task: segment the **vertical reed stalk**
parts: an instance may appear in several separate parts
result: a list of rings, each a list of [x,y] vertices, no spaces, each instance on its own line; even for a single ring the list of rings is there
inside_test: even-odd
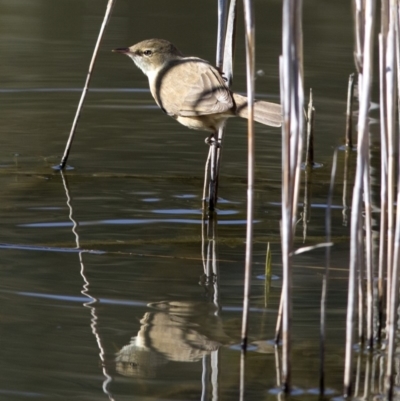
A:
[[[397,312],[399,306],[398,303],[398,299],[400,266],[400,174],[398,177],[397,207],[396,214],[396,228],[394,242],[394,253],[391,286],[392,284],[390,302],[388,305],[388,316],[389,316],[387,329],[388,343],[388,349],[386,375],[385,386],[388,399],[392,400],[393,395],[394,377],[395,370],[394,367],[394,356],[396,349],[396,337],[398,313]]]
[[[216,206],[217,200],[216,196],[217,176],[217,153],[218,143],[217,138],[212,138],[212,140],[210,143],[210,169],[209,192],[209,210],[214,211]]]
[[[237,0],[231,0],[229,6],[228,19],[226,25],[226,31],[224,43],[224,48],[222,64],[222,70],[228,87],[232,86],[233,76],[233,64],[235,48],[236,30],[237,4]],[[217,202],[218,190],[219,174],[220,170],[222,154],[222,141],[225,130],[225,126],[220,128],[218,132],[218,140],[216,168],[217,168],[216,179],[215,197]]]
[[[349,75],[348,88],[347,100],[346,119],[346,130],[345,141],[346,147],[350,148],[350,150],[353,146],[352,135],[352,130],[353,126],[352,122],[353,112],[354,87],[354,73],[353,73]]]
[[[302,47],[302,32],[301,19],[302,1],[283,0],[283,29],[282,54],[280,62],[281,100],[283,111],[282,138],[282,226],[281,224],[283,274],[282,297],[282,385],[285,393],[289,393],[291,384],[291,313],[292,309],[291,298],[292,281],[291,269],[293,246],[297,209],[300,175],[300,167],[302,147],[302,138],[304,122],[303,106],[304,100],[303,88]]]
[[[206,162],[205,168],[204,183],[203,188],[202,207],[202,208],[204,212],[206,208],[207,192],[207,188],[209,188],[210,171],[210,167],[212,152],[211,146],[210,146]]]
[[[389,29],[387,38],[386,61],[386,81],[387,131],[387,168],[388,172],[387,181],[387,211],[388,215],[387,224],[387,276],[386,299],[387,308],[390,304],[390,297],[393,260],[393,252],[394,246],[393,242],[394,236],[394,200],[395,178],[395,138],[396,134],[395,121],[395,116],[396,102],[395,98],[396,78],[394,71],[395,67],[395,32],[394,25],[395,11],[391,10]],[[387,314],[386,324],[388,325],[389,314]]]
[[[381,207],[379,245],[378,290],[378,326],[377,335],[378,341],[381,341],[382,335],[384,310],[385,296],[385,274],[387,271],[387,252],[388,252],[386,235],[388,231],[388,123],[387,119],[388,113],[387,96],[387,84],[388,72],[386,68],[386,63],[387,41],[389,25],[389,0],[381,0],[381,32],[379,35],[379,92],[380,114],[381,176]]]
[[[230,87],[232,85],[233,77],[233,63],[235,51],[236,33],[237,9],[237,0],[231,0],[229,8],[227,25],[225,43],[224,56],[223,65],[223,69],[224,75],[227,81],[227,85]]]
[[[283,290],[281,291],[280,302],[278,312],[276,327],[275,332],[275,337],[274,339],[275,345],[279,345],[281,337],[282,331],[282,323],[283,303],[283,297],[284,295]]]
[[[357,269],[358,289],[358,341],[361,349],[363,347],[365,338],[364,327],[364,290],[364,269],[363,271],[364,263],[364,257],[363,252],[364,246],[362,224],[361,225],[362,218],[358,222],[358,229],[357,233],[358,237],[357,263],[358,267]]]
[[[315,109],[313,106],[313,100],[312,89],[310,89],[309,101],[307,113],[307,144],[306,157],[306,161],[305,166],[314,166],[314,127]]]
[[[393,42],[388,49],[388,36],[390,13],[389,0],[381,0],[381,32],[379,35],[379,50],[380,108],[380,132],[381,166],[381,187],[380,196],[381,202],[379,256],[378,281],[378,318],[377,339],[381,342],[382,332],[384,325],[385,293],[386,293],[384,284],[388,263],[387,257],[388,247],[387,237],[388,231],[388,124],[393,124],[393,112],[389,113],[387,100],[388,92],[387,82],[394,78],[393,71],[387,70],[387,61],[394,62],[390,59],[394,56],[386,57],[390,47],[393,55]],[[393,90],[394,86],[393,83],[389,83],[389,89]],[[393,100],[389,104],[393,106]]]
[[[348,223],[348,218],[347,214],[348,210],[347,201],[347,191],[348,183],[349,161],[349,149],[348,147],[345,151],[344,165],[343,182],[342,202],[343,206],[342,214],[343,216],[342,225],[346,227],[347,227]]]
[[[222,70],[224,59],[224,50],[225,36],[227,16],[228,4],[228,0],[218,0],[218,19],[217,38],[216,61],[216,67]]]
[[[222,140],[225,127],[221,127],[218,132],[217,138],[214,138],[215,140],[214,144],[217,149],[210,150],[213,160],[211,172],[211,177],[209,185],[209,209],[213,211],[217,203],[218,180],[220,167]],[[216,66],[222,73],[222,69],[224,61],[224,51],[228,4],[228,0],[218,0],[218,24],[217,35],[216,58]],[[205,179],[204,187],[206,187],[207,176]]]
[[[290,358],[291,352],[290,346],[291,310],[291,253],[293,242],[290,235],[292,231],[291,219],[292,211],[292,206],[290,202],[290,178],[289,174],[290,170],[290,144],[289,140],[290,132],[289,115],[290,111],[290,98],[285,92],[283,92],[281,98],[289,97],[282,102],[284,113],[284,117],[282,145],[282,229],[282,252],[283,274],[283,279],[281,300],[282,304],[282,322],[281,326],[282,346],[282,383],[285,394],[290,392],[291,374]],[[281,86],[283,86],[284,67],[283,56],[281,59]],[[289,104],[286,106],[286,100],[289,100]],[[283,5],[288,4],[289,0]]]
[[[363,353],[361,352],[360,351],[357,355],[357,359],[356,370],[355,378],[354,393],[354,397],[358,397],[359,393],[360,384],[361,378],[361,369]]]
[[[215,316],[218,316],[220,311],[220,305],[219,298],[220,300],[219,285],[219,268],[218,261],[217,238],[217,215],[213,215],[209,220],[209,227],[212,244],[212,273],[213,295],[213,302],[216,308]]]
[[[275,364],[276,372],[276,383],[279,388],[281,385],[281,373],[280,360],[279,349],[278,347],[274,347]]]
[[[361,1],[356,0],[356,23],[362,16],[365,22],[364,31],[359,25],[360,34],[357,38],[356,61],[361,62],[359,72],[359,93],[360,105],[358,127],[358,144],[357,165],[355,181],[353,192],[351,219],[351,243],[350,256],[348,300],[346,324],[346,347],[344,381],[344,396],[351,396],[352,387],[353,331],[355,300],[355,283],[356,273],[359,266],[359,259],[363,251],[359,240],[362,227],[360,223],[362,218],[361,211],[361,205],[363,186],[365,184],[364,173],[367,168],[366,164],[369,157],[368,140],[368,111],[370,106],[373,53],[373,32],[375,12],[375,0],[365,0],[365,13],[363,13]],[[364,193],[369,189],[364,188]]]
[[[100,30],[89,67],[88,72],[85,83],[75,116],[71,129],[70,133],[63,156],[59,165],[57,169],[64,169],[70,152],[76,129],[88,89],[97,57],[98,51],[100,47],[105,30],[111,15],[112,10],[116,0],[109,0],[107,6],[104,18]]]
[[[321,306],[320,319],[320,371],[319,388],[320,396],[323,396],[325,391],[325,354],[326,332],[326,310],[328,287],[330,260],[330,245],[326,249],[326,259],[325,272],[322,283],[321,299],[320,308]],[[335,150],[332,164],[330,184],[327,202],[327,205],[325,219],[326,243],[331,243],[331,210],[333,194],[337,163],[337,150]]]
[[[210,356],[208,355],[204,355],[202,359],[202,377],[201,375],[202,391],[200,401],[206,401],[208,397],[209,391],[209,378],[210,374],[209,369],[209,362]]]
[[[255,71],[255,30],[252,1],[250,0],[244,0],[244,7],[245,25],[246,31],[245,35],[246,39],[246,59],[247,81],[247,92],[249,116],[248,119],[248,178],[247,201],[247,219],[246,242],[245,277],[242,329],[242,350],[246,351],[247,345],[248,321],[248,316],[250,297],[251,281],[253,229],[254,175],[254,123],[253,119],[254,115],[254,93]]]
[[[304,193],[303,210],[302,214],[303,228],[303,243],[305,243],[307,237],[308,223],[311,219],[311,193],[313,174],[312,167],[307,165],[304,171]]]
[[[294,86],[294,90],[292,100],[293,103],[292,112],[294,112],[294,118],[290,121],[294,132],[291,136],[291,150],[294,150],[291,157],[291,167],[293,171],[294,183],[292,195],[292,238],[294,238],[296,222],[297,222],[297,213],[301,172],[301,163],[303,151],[304,112],[303,65],[303,41],[302,18],[302,0],[298,0],[293,3],[294,7],[293,11],[294,31],[293,45],[294,44],[293,54]]]
[[[246,57],[248,112],[248,167],[247,212],[246,249],[243,312],[241,339],[242,350],[241,355],[240,396],[242,401],[244,398],[244,382],[245,360],[248,338],[248,319],[250,299],[252,262],[253,230],[253,218],[254,212],[253,208],[254,196],[254,159],[255,155],[254,136],[254,118],[255,62],[255,27],[252,0],[244,0],[245,36],[246,40]]]
[[[370,398],[371,393],[371,389],[373,381],[372,370],[372,353],[369,353],[366,357],[365,375],[364,382],[364,391],[363,396],[362,398],[366,400]]]
[[[201,256],[202,258],[204,275],[207,277],[207,270],[206,251],[206,237],[205,239],[206,233],[206,217],[204,213],[204,205],[203,208],[203,212],[201,226]]]
[[[365,232],[366,272],[367,286],[366,290],[367,300],[366,326],[367,348],[372,349],[374,340],[373,336],[374,332],[373,328],[374,318],[373,275],[374,268],[373,270],[372,237],[372,209],[370,177],[369,138],[369,134],[365,136],[366,143],[365,145],[367,154],[365,156],[364,185],[364,203],[365,225]]]
[[[266,255],[265,273],[265,277],[264,298],[264,307],[267,308],[270,290],[271,285],[272,269],[272,255],[270,247],[270,243],[268,241]]]
[[[363,61],[364,46],[365,24],[365,5],[364,0],[354,0],[354,4],[355,8],[354,12],[355,24],[355,50],[354,55],[355,59],[355,63],[357,70],[359,73],[362,71]]]
[[[379,342],[381,339],[381,334],[383,326],[384,304],[385,289],[384,284],[386,268],[386,258],[387,210],[387,197],[388,193],[387,186],[387,177],[388,171],[387,160],[388,156],[387,149],[387,127],[386,80],[386,64],[385,60],[386,42],[387,35],[379,34],[379,60],[380,66],[379,70],[380,88],[380,132],[381,166],[381,187],[380,196],[381,202],[380,229],[379,252],[378,285],[378,322],[377,337]]]
[[[216,66],[224,75],[228,87],[230,87],[233,79],[233,62],[236,28],[236,15],[237,7],[236,0],[231,0],[228,14],[228,0],[218,0],[218,24]],[[225,125],[218,130],[218,134],[216,139],[215,168],[214,172],[211,173],[216,179],[210,183],[209,192],[209,207],[211,211],[216,206],[218,197],[218,185],[222,154],[222,142],[225,130]],[[206,177],[204,186],[206,186]]]
[[[387,244],[393,248],[393,252],[390,269],[388,259],[388,270],[387,275],[390,276],[390,284],[388,278],[388,284],[390,292],[387,296],[387,337],[388,341],[387,352],[387,361],[385,381],[385,389],[388,400],[392,400],[394,391],[395,379],[394,355],[397,347],[396,334],[398,323],[398,310],[400,261],[400,175],[398,173],[397,184],[397,195],[396,224],[394,236],[394,242]],[[395,140],[394,135],[395,120],[394,116],[396,99],[394,93],[390,93],[392,84],[394,90],[396,74],[393,74],[391,81],[387,83],[388,96],[387,103],[389,115],[388,120],[388,150],[389,156],[388,181],[388,192],[389,194],[388,207],[390,202],[390,197],[394,192],[394,178],[395,170],[399,168],[400,160],[398,160],[399,165],[395,166],[394,159],[394,144]],[[397,0],[390,2],[390,16],[388,40],[388,52],[390,61],[392,61],[394,66],[394,59],[397,58],[397,76],[398,95],[397,102],[400,95],[400,49],[399,26],[399,5]],[[388,208],[388,229],[394,219],[394,205]],[[389,61],[386,69],[388,72],[389,66]]]

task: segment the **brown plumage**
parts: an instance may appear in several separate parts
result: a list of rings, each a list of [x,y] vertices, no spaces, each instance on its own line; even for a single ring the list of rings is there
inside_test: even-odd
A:
[[[223,77],[218,70],[206,61],[195,57],[184,57],[180,51],[171,43],[162,39],[149,39],[127,48],[121,48],[113,50],[129,56],[148,78],[151,92],[158,106],[166,113],[182,124],[190,128],[208,131],[215,133],[227,118],[238,116],[244,118],[248,117],[247,97],[231,92],[226,85]],[[254,110],[254,120],[263,124],[277,127],[281,125],[281,106],[278,104],[256,100]]]

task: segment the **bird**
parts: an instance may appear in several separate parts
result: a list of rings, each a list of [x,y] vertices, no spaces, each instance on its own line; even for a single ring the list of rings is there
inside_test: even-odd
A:
[[[185,57],[175,45],[164,39],[147,39],[129,47],[113,49],[113,52],[121,53],[129,56],[140,70],[147,76],[151,93],[158,106],[167,114],[188,128],[211,132],[210,138],[212,139],[228,118],[235,117],[248,118],[248,103],[246,97],[231,91],[226,84],[226,80],[220,70],[207,61],[197,57]],[[265,125],[276,127],[282,126],[282,110],[279,104],[258,100],[254,101],[254,120]]]

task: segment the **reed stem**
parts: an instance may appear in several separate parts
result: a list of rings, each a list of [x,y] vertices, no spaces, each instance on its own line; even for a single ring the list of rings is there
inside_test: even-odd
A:
[[[307,113],[307,141],[306,160],[306,164],[305,162],[306,167],[312,167],[314,164],[314,125],[315,113],[315,109],[313,105],[313,98],[312,89],[310,89],[309,101]]]
[[[352,132],[353,126],[352,122],[353,112],[354,87],[354,73],[353,73],[349,75],[348,87],[347,98],[346,121],[346,128],[345,141],[346,147],[351,148],[349,149],[353,148]]]
[[[81,96],[73,122],[67,143],[60,164],[55,168],[62,170],[66,165],[78,123],[89,86],[91,80],[92,74],[97,57],[98,52],[102,41],[105,30],[110,18],[116,0],[109,0],[107,6],[104,18],[100,30],[89,67],[84,87]]]

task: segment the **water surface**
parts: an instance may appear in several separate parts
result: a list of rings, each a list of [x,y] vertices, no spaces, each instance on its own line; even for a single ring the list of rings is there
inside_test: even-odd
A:
[[[204,143],[205,133],[191,131],[167,117],[154,105],[144,76],[127,57],[111,53],[111,49],[129,45],[151,36],[172,40],[185,54],[215,59],[216,5],[214,1],[191,2],[154,0],[142,3],[118,0],[104,40],[69,161],[73,169],[63,175],[50,169],[60,161],[107,2],[58,0],[4,0],[0,2],[0,102],[0,182],[2,187],[0,253],[1,340],[0,399],[170,400],[230,400],[239,396],[239,349],[244,267],[246,203],[246,121],[230,120],[224,148],[219,205],[212,240],[212,223],[202,224],[201,200],[204,162],[208,149]],[[309,194],[308,225],[305,237],[303,223],[299,221],[296,247],[325,242],[324,222],[333,152],[343,141],[347,76],[353,71],[351,11],[347,1],[324,2],[310,1],[305,3],[305,88],[313,88],[316,107],[316,161],[323,165],[307,177]],[[250,324],[251,345],[246,364],[246,400],[277,400],[279,391],[273,338],[281,285],[280,226],[280,130],[257,125],[257,149],[254,260]],[[296,256],[294,274],[293,382],[296,388],[294,399],[317,399],[321,279],[325,265],[325,248]],[[340,395],[342,389],[345,302],[347,295],[348,235],[346,203],[350,205],[350,195],[343,196],[345,152],[340,151],[332,212],[332,247],[328,305],[327,386],[331,391],[329,397]],[[278,102],[278,57],[281,51],[281,1],[255,1],[257,25],[257,70],[261,70],[256,82],[259,97]],[[234,90],[245,92],[244,40],[240,16],[239,21]],[[272,249],[273,279],[267,289],[263,278],[266,248],[269,241]],[[208,276],[213,267],[204,262],[215,243],[215,278]],[[349,154],[349,194],[354,170],[354,155]],[[306,185],[304,175],[299,210],[303,214],[303,199]]]

